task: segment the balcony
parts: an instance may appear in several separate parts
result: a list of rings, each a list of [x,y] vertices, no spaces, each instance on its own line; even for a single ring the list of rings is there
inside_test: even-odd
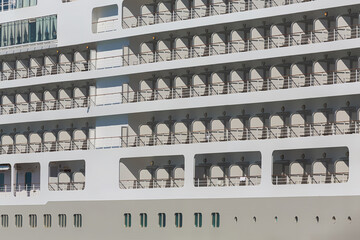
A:
[[[16,178],[14,188],[14,195],[17,197],[32,197],[37,196],[40,192],[40,164],[38,163],[25,163],[21,164],[15,164],[15,174]]]
[[[193,33],[189,32],[189,35],[176,37],[168,37],[165,39],[154,39],[140,44],[138,50],[135,46],[124,47],[124,55],[122,56],[123,66],[145,64],[186,59],[239,53],[244,52],[264,50],[330,42],[359,38],[359,25],[351,25],[352,21],[356,20],[358,16],[353,16],[339,15],[332,18],[309,19],[305,23],[301,20],[297,21],[282,23],[278,23],[261,26],[248,26],[239,30],[231,29],[234,27],[230,27],[224,32],[213,32],[207,31],[203,33]],[[336,21],[329,20],[336,18]],[[306,29],[314,29],[310,31]]]
[[[313,1],[315,0],[231,0],[233,1],[217,0],[208,1],[202,0],[195,0],[191,5],[191,1],[187,0],[178,0],[174,1],[157,1],[153,3],[144,3],[141,7],[132,1],[124,1],[122,28],[134,28],[143,26],[173,22],[212,16],[255,10],[263,8],[267,8]]]
[[[288,111],[283,107],[277,112],[266,112],[263,108],[260,113],[246,114],[244,109],[238,116],[235,112],[232,114],[225,112],[220,116],[209,116],[206,112],[203,117],[198,115],[190,117],[188,113],[185,118],[173,119],[170,115],[168,120],[159,121],[154,118],[144,124],[136,125],[131,125],[130,132],[135,134],[95,139],[97,149],[107,148],[156,146],[186,144],[210,143],[219,142],[237,141],[270,140],[278,139],[344,135],[351,134],[359,134],[360,130],[360,124],[358,114],[359,106],[352,106],[347,101],[346,106],[336,109],[329,108],[326,103],[320,108],[312,110],[303,105],[301,109]]]
[[[80,191],[85,189],[85,161],[78,160],[76,161],[69,161],[49,162],[49,176],[48,183],[49,181],[48,187],[49,191]]]
[[[8,95],[1,95],[0,115],[5,115],[25,113],[47,111],[61,110],[90,107],[91,103],[95,100],[89,95],[95,93],[95,86],[82,86],[76,87],[72,86],[68,88],[62,88],[56,87],[53,89],[45,90],[45,88],[39,91],[34,90],[30,92],[18,93],[11,94],[11,92],[7,91]]]
[[[123,54],[114,56],[97,58],[95,50],[80,51],[73,53],[64,53],[59,55],[51,55],[43,57],[36,57],[28,59],[19,59],[15,61],[3,61],[0,71],[0,80],[3,81],[69,73],[116,68],[135,65],[202,57],[215,56],[226,54],[233,54],[237,53],[297,46],[353,39],[360,37],[359,25],[351,25],[350,23],[358,19],[353,16],[340,15],[336,17],[336,21],[329,21],[325,18],[310,20],[305,23],[298,21],[285,23],[273,24],[271,26],[257,27],[248,27],[244,29],[236,30],[228,29],[227,34],[214,32],[205,34],[194,34],[169,40],[155,39],[153,44],[149,42],[143,42],[138,49],[133,49],[133,46],[128,46],[123,48]],[[271,34],[267,36],[264,32],[270,32]],[[188,45],[188,38],[192,39]],[[311,31],[306,31],[306,29],[314,29]],[[335,24],[337,27],[330,27]]]
[[[94,149],[94,144],[89,136],[93,136],[94,130],[89,127],[85,127],[81,129],[72,128],[68,129],[58,129],[48,130],[42,129],[37,132],[29,130],[22,133],[16,132],[16,128],[14,131],[7,134],[3,132],[1,136],[0,153],[1,155],[16,154],[25,154],[34,153],[51,152],[66,151],[85,150]]]
[[[40,57],[36,57],[20,59],[12,61],[6,60],[2,61],[0,75],[0,81],[9,81],[18,79],[22,79],[67,73],[80,72],[86,71],[93,70],[94,66],[91,60],[89,60],[89,56],[91,51],[86,50],[81,52],[69,53],[63,53],[56,55],[47,55]]]
[[[184,186],[184,156],[168,156],[164,157],[152,157],[142,158],[120,159],[120,179],[119,183],[120,189],[140,189],[173,188],[180,188]]]
[[[234,153],[212,154],[200,154],[195,156],[195,170],[194,187],[223,187],[246,186],[255,186],[261,184],[261,154],[258,152],[247,152],[242,153]]]
[[[312,184],[325,184],[344,183],[348,182],[349,176],[349,153],[347,148],[331,148],[327,149],[309,149],[301,150],[279,151],[274,152],[273,171],[273,185],[289,185]]]

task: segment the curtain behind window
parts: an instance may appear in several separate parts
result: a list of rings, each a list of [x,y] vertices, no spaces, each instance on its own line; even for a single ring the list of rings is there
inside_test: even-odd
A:
[[[29,43],[29,24],[28,20],[23,20],[22,22],[21,20],[22,30],[22,43]]]
[[[36,41],[42,41],[44,39],[43,32],[43,22],[42,18],[37,18],[36,21]]]

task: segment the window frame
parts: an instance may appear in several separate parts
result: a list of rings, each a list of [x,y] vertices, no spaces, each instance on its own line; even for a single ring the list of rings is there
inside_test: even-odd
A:
[[[43,217],[44,223],[44,227],[47,228],[51,228],[52,226],[52,215],[50,214],[44,214]]]
[[[58,218],[59,222],[58,223],[60,228],[66,228],[67,226],[67,218],[66,214],[58,214]]]
[[[1,217],[1,226],[4,228],[8,228],[9,224],[9,216],[6,214],[2,214]]]
[[[20,214],[16,214],[15,217],[15,224],[16,228],[22,228],[23,226],[23,216]]]
[[[131,228],[132,223],[131,220],[131,213],[124,213],[124,224],[125,228]]]
[[[194,217],[195,223],[194,223],[196,228],[202,228],[202,213],[198,212],[196,213],[194,213]]]
[[[73,221],[73,226],[76,228],[82,228],[83,224],[82,214],[75,214],[73,215],[73,219],[74,223]]]
[[[147,213],[140,213],[140,227],[143,228],[147,228],[148,223],[147,222]]]
[[[29,214],[29,226],[32,228],[37,228],[37,215],[35,214]]]
[[[158,213],[159,222],[158,223],[160,228],[165,228],[166,226],[166,214],[164,213]]]
[[[212,219],[212,227],[215,228],[219,228],[220,226],[220,213],[216,212],[212,212],[214,213],[211,213]]]
[[[175,227],[178,228],[182,228],[183,226],[183,214],[181,213],[175,213]]]

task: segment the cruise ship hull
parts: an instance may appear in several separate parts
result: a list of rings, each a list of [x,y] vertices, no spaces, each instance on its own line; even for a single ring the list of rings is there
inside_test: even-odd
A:
[[[284,240],[290,239],[295,240],[323,240],[356,239],[360,234],[359,221],[360,217],[359,196],[350,196],[346,197],[266,198],[232,199],[163,200],[110,201],[51,202],[43,206],[14,206],[2,207],[1,213],[8,214],[10,223],[14,222],[13,216],[18,213],[26,214],[38,214],[38,226],[43,225],[42,214],[52,214],[52,228],[31,228],[25,216],[22,228],[17,228],[12,224],[1,230],[3,239],[19,239],[23,238],[32,239],[70,239],[87,240],[104,239],[108,240],[123,239],[131,240],[148,239],[194,239],[198,240],[209,239]],[[83,227],[78,229],[74,228],[72,219],[73,213],[82,213]],[[67,214],[69,224],[64,228],[59,228],[57,216],[61,214]],[[212,225],[211,212],[220,212],[220,227],[215,229]],[[183,215],[183,228],[176,228],[174,214],[180,211]],[[148,224],[146,228],[141,228],[139,214],[146,211],[148,218]],[[195,212],[202,212],[202,228],[195,227],[194,216]],[[166,228],[159,228],[158,213],[166,213]],[[131,227],[125,227],[123,217],[125,213],[131,213],[132,217]]]

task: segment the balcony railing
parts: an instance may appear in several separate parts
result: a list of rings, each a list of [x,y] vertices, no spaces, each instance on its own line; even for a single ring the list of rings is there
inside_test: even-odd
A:
[[[352,134],[360,134],[360,128],[359,121],[353,122],[354,123],[345,122],[323,123],[309,124],[303,125],[283,126],[256,128],[246,128],[223,130],[225,129],[202,131],[180,132],[168,134],[158,134],[122,136],[92,139],[98,149],[125,148],[132,147],[158,146],[184,144],[207,143],[235,141],[265,140],[274,139],[309,137],[330,136]],[[347,126],[344,131],[342,126]]]
[[[173,178],[169,179],[155,179],[135,180],[120,180],[119,185],[121,189],[137,189],[158,188],[179,188],[184,186],[184,179],[182,178]]]
[[[217,187],[238,186],[255,186],[260,184],[261,182],[261,176],[230,176],[232,177],[216,178],[212,177],[202,178],[194,178],[194,183],[195,187]]]
[[[231,81],[223,83],[214,84],[210,83],[206,85],[204,84],[191,85],[187,86],[170,88],[165,88],[147,89],[136,91],[127,91],[120,93],[113,93],[97,95],[95,97],[100,99],[104,99],[104,104],[95,102],[95,106],[118,104],[134,103],[141,102],[167,100],[185,98],[192,98],[196,97],[209,96],[233,94],[253,92],[298,88],[337,84],[342,84],[360,81],[359,69],[347,69],[334,72],[320,72],[303,75],[279,76],[277,77],[253,79],[247,79],[239,81]],[[342,76],[342,73],[348,73],[348,77]],[[319,78],[326,79],[326,82],[319,80]]]
[[[49,191],[75,191],[84,190],[85,188],[85,182],[57,182],[53,183],[49,183],[48,186]]]
[[[124,17],[122,23],[123,28],[132,28],[163,23],[181,21],[191,19],[195,19],[203,17],[213,16],[233,13],[254,10],[261,8],[269,8],[278,6],[277,2],[273,0],[269,0],[265,1],[263,6],[258,6],[254,2],[250,0],[245,2],[235,0],[233,1],[229,1],[227,4],[223,2],[215,2],[208,5],[199,5],[188,8],[175,9],[173,12],[169,11],[163,11],[136,16],[132,16]],[[316,0],[288,0],[284,2],[287,5],[298,3],[314,1]]]
[[[31,185],[19,184],[15,184],[14,187],[14,192],[16,197],[30,197],[36,195],[40,192],[40,184],[38,183],[32,183]]]
[[[37,67],[25,68],[21,69],[5,70],[0,73],[0,81],[7,81],[12,80],[29,78],[36,77],[61,74],[87,71],[91,70],[90,63],[91,65],[91,60],[87,61],[81,61],[65,63],[51,64],[41,66]]]
[[[256,128],[250,128],[232,129],[224,130],[224,129],[200,131],[178,132],[174,133],[141,135],[119,136],[100,138],[92,138],[81,140],[57,141],[22,144],[0,145],[0,154],[22,154],[48,152],[73,151],[80,150],[107,149],[136,147],[157,146],[185,144],[208,143],[236,141],[265,140],[276,139],[308,137],[331,136],[351,134],[360,134],[360,125],[358,120],[352,122],[310,123],[305,125],[279,126]],[[127,182],[124,179],[123,187],[128,188],[131,186],[137,186],[141,187],[142,183],[134,181]],[[233,178],[228,180],[236,181]]]
[[[87,140],[82,140],[59,141],[43,142],[23,144],[12,144],[8,145],[4,144],[0,145],[0,155],[11,154],[26,154],[30,153],[53,152],[65,151],[88,150],[96,148],[92,140]]]
[[[232,81],[214,84],[213,83],[192,85],[180,87],[168,88],[145,89],[137,91],[128,91],[91,95],[88,97],[82,97],[66,98],[42,101],[24,102],[0,105],[0,115],[5,115],[23,113],[46,111],[69,109],[93,107],[94,106],[102,106],[154,101],[210,96],[234,94],[238,94],[251,92],[266,91],[307,87],[327,85],[351,83],[360,81],[360,74],[359,69],[345,69],[334,72],[320,72],[303,75],[295,75],[256,79],[247,79],[239,81]]]
[[[113,56],[66,63],[59,63],[31,68],[21,69],[5,70],[0,73],[0,80],[5,81],[51,75],[107,69],[116,68],[132,65],[144,64],[192,58],[214,56],[224,54],[230,54],[242,52],[288,47],[310,44],[343,40],[360,37],[359,24],[352,26],[345,26],[334,29],[324,29],[316,30],[306,33],[294,33],[286,35],[268,36],[269,37],[248,39],[243,41],[236,41],[224,43],[214,43],[207,45],[200,45],[188,47],[183,47],[172,49],[162,49],[152,52],[144,52],[140,54],[126,54],[118,56]],[[317,35],[324,33],[329,35],[324,39],[320,39]],[[342,34],[339,30],[350,30],[350,34]],[[281,44],[277,40],[282,39]]]
[[[3,193],[7,193],[11,192],[11,185],[9,184],[5,184],[1,186],[0,187],[0,195]]]
[[[219,42],[188,47],[180,47],[172,49],[160,49],[152,52],[143,52],[139,54],[126,54],[122,56],[123,60],[123,66],[153,63],[158,62],[171,61],[185,59],[212,56],[236,53],[272,49],[295,46],[337,41],[356,38],[360,37],[359,25],[355,25],[353,26],[341,26],[334,29],[319,29],[307,32],[307,33],[302,32],[280,35],[275,35],[258,38],[251,38],[240,41],[223,42]],[[341,30],[348,30],[349,34],[342,33]],[[107,57],[110,58],[119,58],[119,56]],[[321,35],[326,35],[326,37],[318,37]],[[280,37],[281,41],[278,40]]]
[[[296,174],[292,175],[273,175],[273,184],[276,185],[288,185],[309,184],[319,184],[340,183],[344,183],[348,182],[349,177],[349,173],[347,172],[343,172],[345,173],[331,173],[326,175],[322,174],[312,174],[306,175],[308,174],[300,175]]]
[[[77,97],[75,98],[64,98],[56,100],[37,101],[29,102],[22,102],[11,104],[6,104],[0,105],[0,115],[5,115],[23,113],[35,112],[46,111],[58,110],[67,109],[82,108],[89,107],[90,97]]]

